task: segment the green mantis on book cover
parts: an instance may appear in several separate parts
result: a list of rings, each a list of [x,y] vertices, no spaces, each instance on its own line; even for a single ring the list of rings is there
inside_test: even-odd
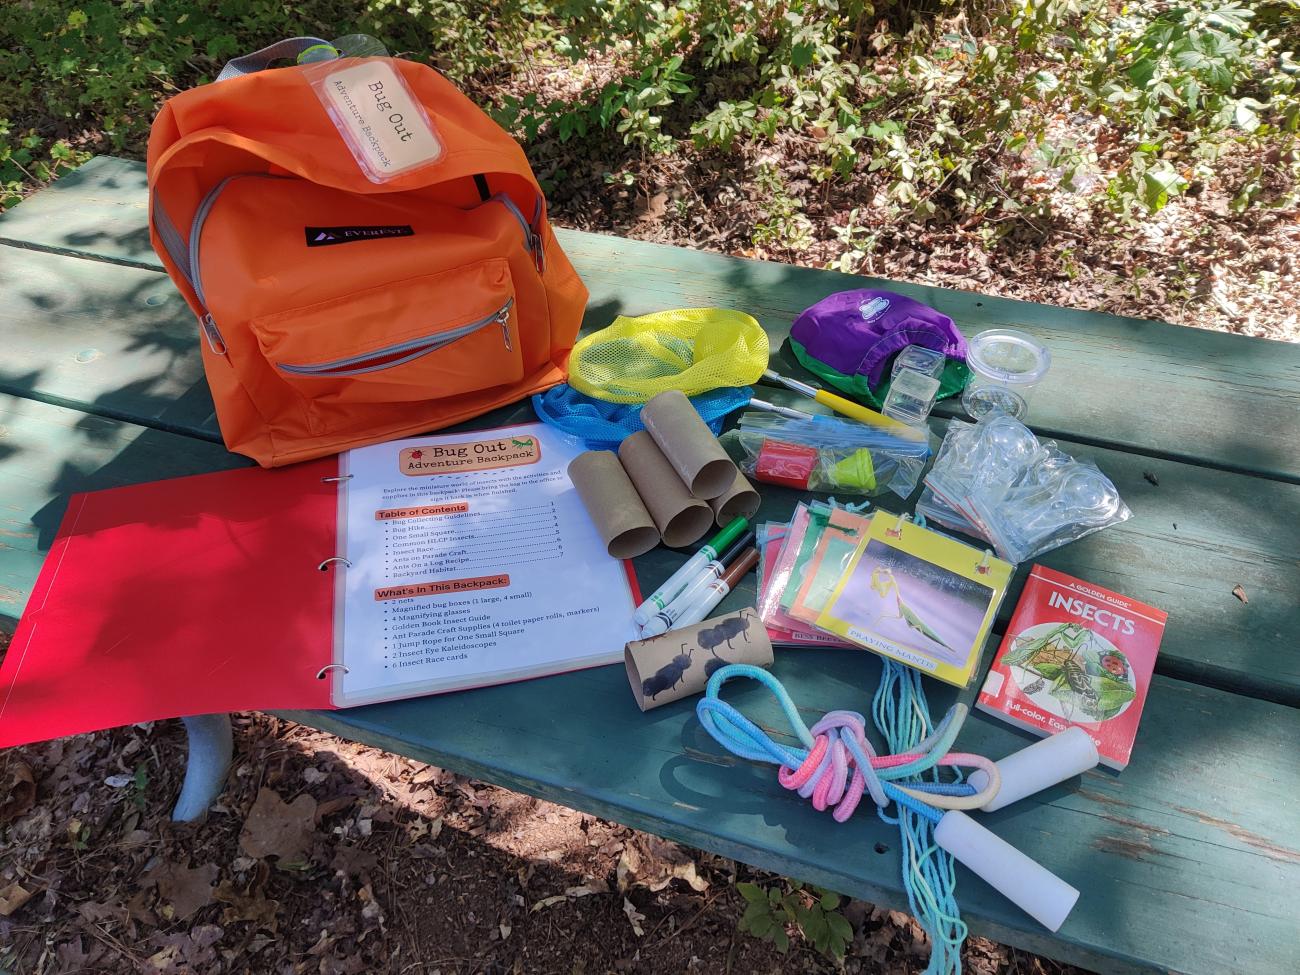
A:
[[[1076,623],[1061,623],[1044,632],[1033,632],[1017,637],[1004,659],[1006,665],[1017,667],[1031,675],[1031,680],[1021,687],[1025,694],[1033,695],[1050,686],[1049,694],[1060,703],[1065,717],[1074,721],[1076,710],[1081,720],[1102,721],[1118,715],[1135,696],[1128,659],[1122,652],[1089,629]]]

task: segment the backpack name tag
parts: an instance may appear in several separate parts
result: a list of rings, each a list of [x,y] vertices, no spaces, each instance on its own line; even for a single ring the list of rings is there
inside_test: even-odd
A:
[[[435,162],[442,156],[443,146],[432,124],[404,80],[386,59],[373,58],[353,61],[344,67],[322,73],[312,79],[312,84],[365,175],[373,182],[384,182]]]

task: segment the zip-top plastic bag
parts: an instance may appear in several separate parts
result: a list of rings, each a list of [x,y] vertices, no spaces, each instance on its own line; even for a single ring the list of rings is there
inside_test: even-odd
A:
[[[1013,562],[1024,562],[1067,543],[1128,519],[1131,512],[1108,477],[1094,463],[1075,460],[1057,452],[1065,460],[1040,467],[1039,476],[1024,478],[1022,483],[999,489],[977,491],[969,500],[1000,557]]]
[[[927,443],[903,440],[875,427],[820,414],[809,419],[798,419],[762,412],[746,412],[741,416],[737,430],[726,438],[739,455],[738,462],[746,474],[757,480],[801,489],[871,497],[889,490],[906,499],[913,490],[932,451]]]
[[[1131,514],[1112,482],[1091,462],[1079,461],[1060,450],[1054,441],[1040,441],[1023,423],[1001,412],[969,424],[953,421],[925,480],[928,490],[917,510],[946,526],[970,533],[970,527],[994,544],[1000,556],[1012,562],[1025,561],[1061,545],[1127,519]],[[966,520],[968,527],[961,527],[958,520]]]

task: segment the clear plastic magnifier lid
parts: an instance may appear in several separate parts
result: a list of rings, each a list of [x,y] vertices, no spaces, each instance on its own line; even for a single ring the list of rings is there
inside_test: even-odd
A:
[[[1050,368],[1051,358],[1048,349],[1026,333],[1013,329],[992,329],[980,333],[969,340],[967,362],[972,369],[986,377],[1011,384],[1035,384],[1042,380]]]

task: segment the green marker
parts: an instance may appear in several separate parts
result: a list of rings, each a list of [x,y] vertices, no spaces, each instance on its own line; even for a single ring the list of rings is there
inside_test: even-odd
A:
[[[634,611],[633,621],[636,626],[642,627],[666,605],[699,574],[701,570],[717,557],[718,553],[745,531],[750,521],[744,517],[737,517],[720,531]]]

